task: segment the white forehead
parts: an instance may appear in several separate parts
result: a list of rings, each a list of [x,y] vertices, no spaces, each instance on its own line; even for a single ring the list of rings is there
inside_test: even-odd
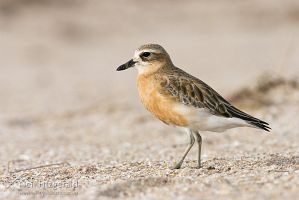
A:
[[[137,49],[136,51],[135,49],[134,56],[135,57],[139,57],[139,56],[142,51],[141,51]]]

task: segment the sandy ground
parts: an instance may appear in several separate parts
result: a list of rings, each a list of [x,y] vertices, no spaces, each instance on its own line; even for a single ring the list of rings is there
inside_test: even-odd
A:
[[[297,199],[299,184],[298,114],[299,110],[299,38],[299,4],[295,1],[244,1],[171,1],[113,1],[29,0],[1,0],[0,6],[0,199],[62,198],[69,199],[205,199]],[[168,50],[176,65],[199,77],[244,110],[270,123],[272,130],[269,134],[259,130],[244,128],[230,130],[222,134],[203,133],[203,168],[196,169],[196,147],[192,150],[181,170],[171,170],[172,163],[183,153],[188,137],[179,130],[161,123],[144,110],[138,99],[135,81],[136,72],[132,70],[121,73],[115,72],[116,67],[129,59],[137,46],[148,42],[158,42]]]

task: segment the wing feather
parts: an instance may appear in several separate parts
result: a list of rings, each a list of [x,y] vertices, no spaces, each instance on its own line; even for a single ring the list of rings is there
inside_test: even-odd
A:
[[[271,129],[268,123],[258,119],[238,109],[232,105],[219,94],[204,82],[178,68],[175,68],[170,71],[172,72],[165,73],[162,77],[165,81],[164,80],[163,88],[180,102],[186,105],[191,106],[198,108],[202,108],[206,109],[213,114],[219,116],[223,117],[230,118],[234,117],[242,119],[246,121],[250,124],[257,127],[268,131]]]

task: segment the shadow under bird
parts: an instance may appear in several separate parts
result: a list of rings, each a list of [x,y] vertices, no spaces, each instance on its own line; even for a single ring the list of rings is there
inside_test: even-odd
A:
[[[178,127],[185,128],[190,138],[190,142],[181,159],[175,164],[174,169],[179,169],[196,140],[198,144],[198,167],[201,167],[201,152],[202,138],[198,131],[203,131],[222,132],[228,129],[239,127],[248,127],[259,128],[269,132],[270,128],[268,123],[254,117],[238,109],[231,104],[204,82],[180,69],[173,64],[170,57],[163,47],[157,44],[145,44],[137,49],[132,59],[117,68],[118,72],[135,66],[138,70],[137,84],[140,97],[143,104],[151,113],[166,124]]]

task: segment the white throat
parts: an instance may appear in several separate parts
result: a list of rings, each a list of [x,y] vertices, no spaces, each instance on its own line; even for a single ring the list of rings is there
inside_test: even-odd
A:
[[[145,74],[149,72],[150,66],[147,65],[137,64],[134,66],[137,68],[139,76],[140,75]]]

